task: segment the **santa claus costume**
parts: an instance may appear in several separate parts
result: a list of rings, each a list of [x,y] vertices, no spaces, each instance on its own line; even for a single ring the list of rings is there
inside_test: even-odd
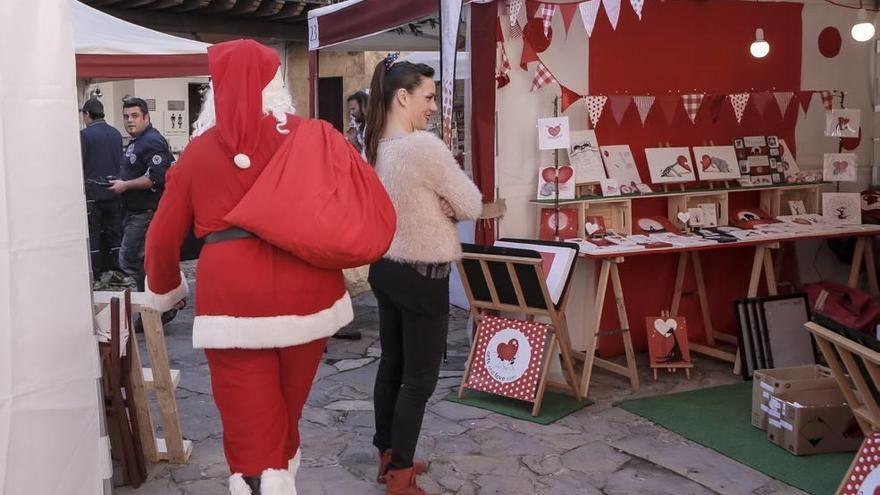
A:
[[[392,203],[372,170],[342,136],[326,123],[294,117],[289,95],[281,82],[277,52],[248,39],[217,44],[207,50],[214,93],[197,125],[197,135],[168,174],[167,187],[147,235],[146,254],[147,289],[157,310],[167,310],[188,294],[179,267],[179,249],[190,229],[206,241],[198,261],[193,346],[205,349],[211,374],[212,388],[224,429],[224,450],[232,474],[229,482],[232,495],[295,495],[294,477],[299,463],[299,420],[327,338],[352,320],[354,314],[340,269],[366,264],[379,258],[390,245],[396,221]]]

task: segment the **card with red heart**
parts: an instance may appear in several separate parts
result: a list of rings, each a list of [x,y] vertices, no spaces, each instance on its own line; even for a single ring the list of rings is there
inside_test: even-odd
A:
[[[857,180],[857,157],[855,153],[825,153],[823,163],[823,179],[826,181],[847,181],[849,182]]]
[[[559,194],[559,199],[575,199],[575,178],[574,169],[569,165],[557,167],[550,166],[541,168],[539,172],[537,198],[542,200],[555,199],[557,187]]]
[[[651,367],[657,367],[662,368],[666,366],[692,364],[689,352],[687,328],[685,317],[646,317],[646,327],[648,334],[648,340],[649,360]]]
[[[545,324],[492,316],[486,316],[481,320],[476,336],[476,349],[466,384],[467,388],[530,402],[535,400],[548,329]]]
[[[570,140],[569,117],[557,117],[555,118],[546,118],[538,119],[538,141],[540,150],[569,149]]]
[[[541,218],[539,232],[539,240],[553,240],[556,235],[556,226],[559,225],[559,239],[566,239],[578,237],[578,213],[576,208],[560,208],[558,217],[554,208],[545,208],[541,210]]]

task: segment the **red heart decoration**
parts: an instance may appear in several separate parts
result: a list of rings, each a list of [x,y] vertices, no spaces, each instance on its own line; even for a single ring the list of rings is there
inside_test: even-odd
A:
[[[835,161],[833,164],[834,172],[837,173],[841,173],[845,171],[848,167],[848,163],[845,161]]]
[[[553,127],[548,127],[547,130],[549,134],[553,137],[554,137],[558,136],[561,130],[561,124],[560,124]]]
[[[505,343],[499,343],[496,349],[499,359],[507,361],[513,362],[516,356],[518,349],[518,342],[516,339],[512,339]]]
[[[558,179],[560,183],[565,183],[573,176],[574,172],[573,168],[569,166],[563,166],[559,168]],[[556,169],[551,167],[547,167],[542,172],[542,177],[545,182],[554,182],[557,177]]]

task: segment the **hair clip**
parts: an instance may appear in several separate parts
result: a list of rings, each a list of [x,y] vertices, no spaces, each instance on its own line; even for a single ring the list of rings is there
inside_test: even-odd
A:
[[[389,53],[384,60],[384,63],[386,72],[390,70],[391,68],[396,62],[400,56],[400,52],[395,52],[393,53]]]

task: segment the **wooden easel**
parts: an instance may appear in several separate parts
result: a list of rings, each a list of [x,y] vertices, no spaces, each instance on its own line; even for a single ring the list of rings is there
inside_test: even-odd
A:
[[[539,416],[545,392],[548,387],[571,394],[578,400],[582,398],[574,368],[571,352],[571,345],[564,310],[568,297],[568,290],[563,296],[558,306],[553,303],[545,281],[541,259],[493,254],[473,253],[466,253],[456,264],[475,321],[478,325],[485,315],[495,312],[525,314],[530,322],[537,317],[545,317],[549,319],[550,338],[544,358],[532,412],[533,416]],[[499,272],[508,276],[514,290],[516,303],[501,301],[498,288],[500,281],[495,278],[500,275],[497,269],[493,275],[489,264],[503,264],[505,270]],[[534,274],[540,284],[541,301],[527,302],[520,276],[523,271]],[[479,263],[481,278],[488,288],[489,298],[475,296],[473,279],[469,278],[465,267],[465,263]],[[479,326],[477,326],[458,393],[459,398],[463,397],[466,384],[470,375],[477,349]],[[549,372],[552,358],[558,352],[566,384],[549,380]]]
[[[594,365],[616,374],[629,378],[633,390],[637,391],[640,387],[638,373],[626,310],[623,292],[618,269],[618,265],[624,262],[624,257],[612,257],[602,259],[600,271],[596,289],[596,296],[593,302],[593,320],[584,319],[586,342],[586,348],[584,352],[575,354],[575,358],[584,362],[580,385],[582,396],[587,397]],[[596,356],[599,337],[622,334],[625,351],[626,366]],[[609,279],[612,285],[621,329],[601,332],[600,328]]]
[[[141,292],[131,293],[132,304],[131,310],[140,314],[144,329],[144,336],[150,359],[150,368],[143,368],[139,348],[135,341],[137,334],[131,333],[131,400],[134,402],[141,441],[146,460],[152,462],[166,461],[170,463],[181,464],[187,463],[192,451],[192,441],[183,439],[175,394],[175,390],[180,380],[180,371],[170,369],[160,313],[149,306],[146,294]],[[162,428],[165,438],[157,438],[148,396],[150,390],[155,392]],[[96,312],[103,310],[119,293],[107,291],[95,291],[93,297]]]

